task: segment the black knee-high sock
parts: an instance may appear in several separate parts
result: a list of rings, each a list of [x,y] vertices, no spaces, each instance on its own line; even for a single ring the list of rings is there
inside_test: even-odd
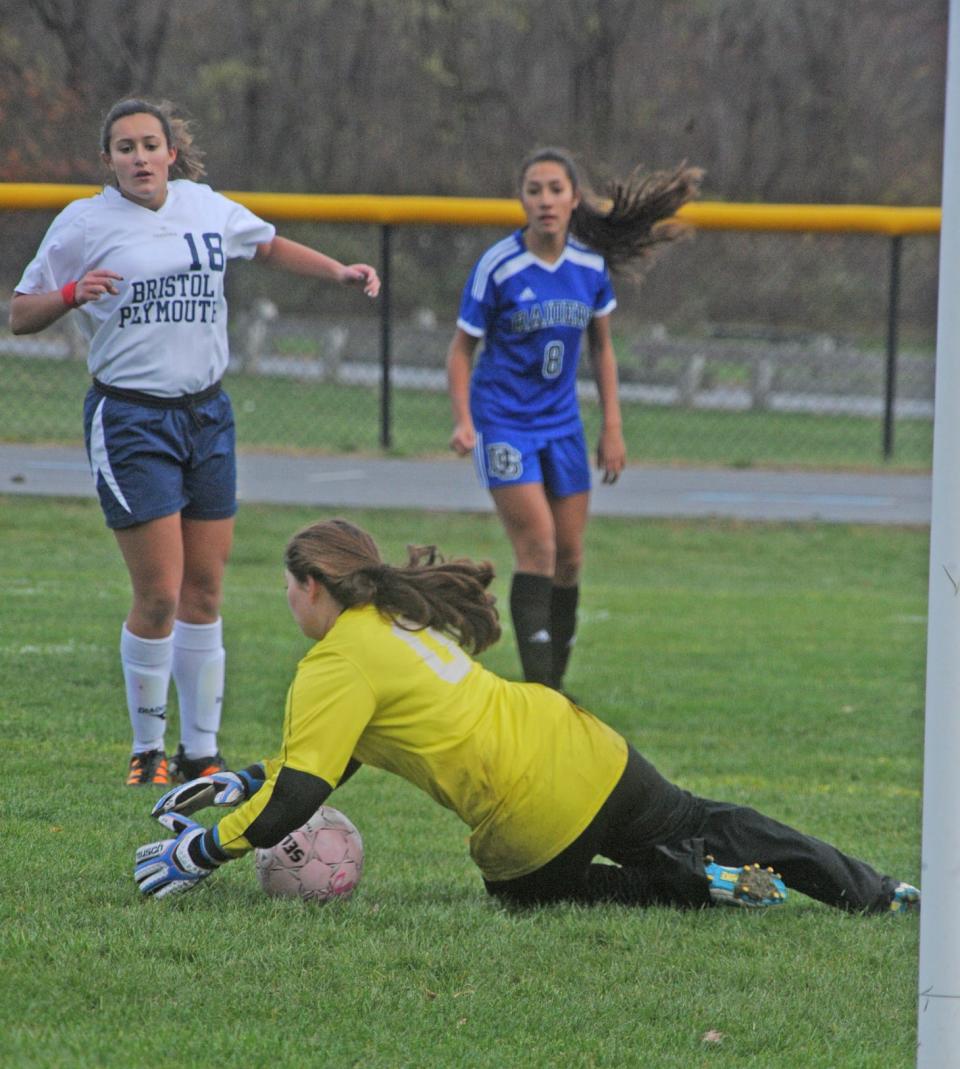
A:
[[[566,671],[575,640],[579,594],[579,585],[569,587],[553,586],[551,601],[551,632],[553,647],[554,686],[560,688]]]
[[[550,577],[528,573],[518,572],[513,575],[510,594],[510,609],[525,681],[553,685],[553,647],[550,628],[552,584]]]

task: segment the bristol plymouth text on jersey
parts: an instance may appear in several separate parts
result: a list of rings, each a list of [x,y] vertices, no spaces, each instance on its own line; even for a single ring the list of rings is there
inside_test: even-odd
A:
[[[216,321],[216,307],[219,296],[210,275],[205,272],[191,272],[156,278],[131,282],[131,301],[120,309],[119,329],[133,325],[169,322],[199,322],[204,323]]]

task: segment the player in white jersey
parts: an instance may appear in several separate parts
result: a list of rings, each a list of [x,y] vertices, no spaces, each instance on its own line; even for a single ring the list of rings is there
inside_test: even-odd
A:
[[[121,630],[120,652],[134,742],[126,783],[164,785],[225,767],[218,744],[224,677],[221,605],[223,577],[233,538],[236,492],[234,421],[229,398],[219,385],[228,364],[227,313],[223,282],[229,259],[255,259],[296,274],[358,286],[372,298],[381,286],[375,269],[367,264],[345,265],[317,251],[276,235],[275,227],[196,180],[205,173],[187,124],[167,106],[130,98],[113,106],[102,127],[101,156],[114,181],[100,195],[72,203],[55,219],[15,290],[9,322],[15,335],[41,331],[74,308],[89,343],[88,367],[94,380],[85,402],[85,440],[107,526],[113,529],[132,581],[132,607]],[[170,675],[178,688],[181,744],[168,766],[164,743]]]
[[[509,601],[524,678],[560,689],[574,640],[591,479],[576,387],[581,339],[585,331],[604,421],[595,457],[605,483],[616,483],[626,459],[609,316],[617,304],[607,271],[642,263],[655,247],[676,239],[684,230],[667,219],[698,192],[701,171],[683,166],[670,174],[638,175],[612,187],[612,204],[604,209],[581,184],[568,152],[549,148],[532,154],[521,166],[520,194],[527,225],[492,247],[481,257],[467,281],[446,363],[455,426],[449,444],[460,456],[473,452],[482,485],[488,487],[516,557]],[[484,343],[475,369],[472,357],[481,338]]]

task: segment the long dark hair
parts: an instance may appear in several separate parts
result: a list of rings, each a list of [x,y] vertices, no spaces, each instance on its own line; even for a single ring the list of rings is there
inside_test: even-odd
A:
[[[446,561],[434,546],[408,546],[408,563],[395,567],[383,562],[375,541],[366,531],[341,518],[311,524],[294,535],[286,546],[283,565],[300,584],[311,576],[324,585],[343,608],[372,604],[404,627],[416,630],[431,626],[449,635],[470,652],[480,652],[497,641],[501,632],[494,597],[486,591],[495,574],[491,563],[462,558]]]
[[[138,114],[148,114],[156,118],[161,124],[168,146],[177,150],[177,158],[171,166],[169,174],[170,179],[181,178],[197,180],[206,174],[202,161],[204,154],[194,143],[191,121],[176,114],[176,107],[169,101],[154,102],[138,98],[127,98],[114,104],[106,115],[101,128],[100,141],[101,151],[109,156],[112,131],[114,123],[122,118]]]
[[[580,193],[581,199],[571,218],[570,231],[573,236],[602,255],[612,271],[641,275],[660,248],[688,235],[690,228],[674,218],[678,208],[698,196],[703,175],[702,169],[682,164],[672,171],[645,172],[639,166],[624,180],[612,180],[603,193],[610,204],[601,204],[594,193],[581,182],[576,165],[570,153],[563,149],[552,147],[534,151],[520,165],[520,188],[528,171],[536,163],[553,162],[563,167],[575,191]]]

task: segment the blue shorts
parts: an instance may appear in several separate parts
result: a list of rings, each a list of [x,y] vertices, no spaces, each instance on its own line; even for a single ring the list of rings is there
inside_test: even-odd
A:
[[[187,404],[176,398],[169,406],[164,399],[140,398],[128,390],[122,399],[117,391],[94,384],[87,393],[84,406],[84,429],[87,452],[107,526],[112,529],[129,527],[178,512],[190,519],[214,520],[232,517],[237,510],[236,487],[235,426],[230,398],[223,390],[205,391]]]
[[[477,441],[474,451],[474,460],[481,485],[488,489],[530,483],[541,483],[552,497],[565,497],[591,490],[591,478],[585,434],[582,427],[573,433],[558,438],[534,431],[528,432],[486,424],[477,426]]]

